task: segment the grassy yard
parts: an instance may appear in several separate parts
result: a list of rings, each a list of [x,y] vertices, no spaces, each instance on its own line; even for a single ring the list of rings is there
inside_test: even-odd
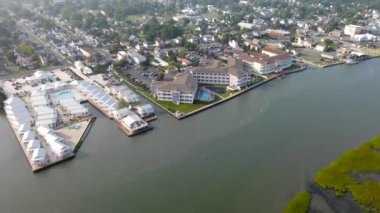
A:
[[[230,96],[235,94],[239,92],[240,91],[226,91],[226,92],[220,95],[221,96],[224,98],[228,98]]]

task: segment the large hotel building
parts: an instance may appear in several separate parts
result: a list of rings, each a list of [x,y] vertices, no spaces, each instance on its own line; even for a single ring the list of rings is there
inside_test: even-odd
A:
[[[198,89],[198,83],[203,84],[218,84],[227,85],[233,87],[243,87],[248,85],[251,81],[251,73],[244,71],[244,69],[242,61],[231,57],[228,60],[227,66],[219,61],[215,60],[210,66],[198,67],[191,69],[190,72],[181,73],[174,77],[174,81],[154,81],[151,86],[151,93],[160,101],[170,101],[176,104],[185,103],[193,103]]]
[[[260,74],[265,74],[275,72],[280,72],[292,65],[292,57],[287,53],[283,51],[266,48],[260,53],[256,53],[248,54],[238,50],[235,54],[237,58],[241,59],[246,67],[250,68],[253,71]]]

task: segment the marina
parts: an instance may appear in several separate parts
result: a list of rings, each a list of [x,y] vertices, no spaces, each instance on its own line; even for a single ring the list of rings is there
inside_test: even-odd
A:
[[[85,210],[96,212],[154,212],[158,209],[168,212],[192,211],[202,205],[205,212],[280,212],[295,195],[306,188],[309,180],[314,178],[317,171],[329,164],[340,155],[377,135],[380,117],[378,96],[380,75],[377,69],[380,65],[380,60],[374,58],[352,66],[343,65],[331,67],[324,70],[310,69],[280,80],[274,80],[253,90],[214,108],[180,121],[160,109],[156,113],[159,118],[155,129],[140,137],[126,137],[113,120],[108,119],[90,105],[89,112],[97,118],[75,159],[62,163],[40,173],[31,174],[29,164],[25,162],[24,155],[17,140],[14,136],[5,116],[0,116],[0,125],[5,128],[0,134],[2,141],[0,145],[0,168],[5,172],[1,177],[0,204],[5,212],[35,212],[48,213],[54,208],[69,212],[79,212]],[[61,201],[69,197],[73,205]],[[199,174],[195,178],[189,174]],[[106,194],[99,196],[100,191]]]
[[[126,135],[131,136],[142,133],[153,128],[148,122],[156,119],[153,107],[149,104],[143,105],[136,105],[133,111],[126,107],[120,107],[120,101],[109,94],[101,88],[87,81],[76,80],[72,78],[72,74],[60,70],[56,70],[48,72],[39,70],[28,76],[2,81],[2,86],[8,98],[4,103],[4,107],[7,119],[31,167],[33,172],[39,171],[66,160],[74,158],[95,120],[85,105],[87,101],[111,120],[112,118]],[[128,97],[134,94],[128,93]],[[136,101],[135,97],[132,101]],[[146,120],[142,119],[143,116]]]

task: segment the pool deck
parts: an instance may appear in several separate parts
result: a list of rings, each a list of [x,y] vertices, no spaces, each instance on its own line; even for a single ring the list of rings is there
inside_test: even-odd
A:
[[[86,131],[91,123],[93,119],[94,118],[90,118],[88,119],[74,123],[68,126],[63,127],[56,130],[54,131],[56,132],[58,136],[62,137],[66,143],[72,150],[76,150],[78,144]],[[78,129],[72,128],[73,125],[79,125],[80,127]]]

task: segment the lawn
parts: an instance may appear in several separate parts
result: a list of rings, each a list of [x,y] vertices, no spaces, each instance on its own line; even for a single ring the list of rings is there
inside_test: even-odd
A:
[[[283,213],[307,213],[309,209],[311,200],[311,194],[308,192],[301,192],[290,202],[288,204],[284,210],[283,209]]]
[[[195,101],[195,103],[193,104],[181,104],[177,105],[171,102],[161,101],[157,101],[158,104],[162,106],[161,107],[165,108],[174,113],[174,112],[179,111],[183,113],[189,113],[206,106],[219,100],[218,96],[214,98],[216,99],[212,102],[205,102]]]

